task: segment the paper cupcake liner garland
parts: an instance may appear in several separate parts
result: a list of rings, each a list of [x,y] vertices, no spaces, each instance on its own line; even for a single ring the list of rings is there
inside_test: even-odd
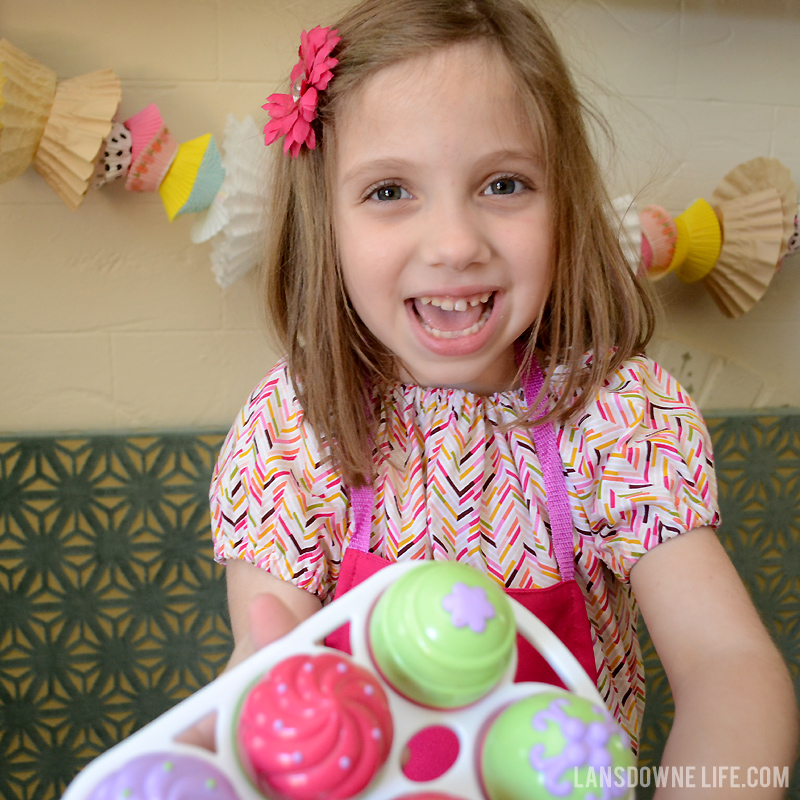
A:
[[[5,39],[0,39],[0,183],[13,179],[32,165],[72,211],[81,205],[89,188],[100,189],[119,179],[128,191],[159,192],[169,221],[182,214],[206,212],[192,227],[192,242],[212,241],[212,271],[220,287],[228,287],[257,264],[264,230],[264,187],[268,182],[262,132],[249,115],[241,122],[229,114],[221,154],[211,133],[179,145],[153,102],[123,122],[115,118],[122,98],[120,80],[110,68],[59,82],[53,71]],[[672,272],[685,283],[702,283],[724,315],[734,318],[746,313],[763,296],[786,256],[800,251],[800,230],[797,189],[788,170],[778,159],[758,157],[737,166],[723,178],[708,201],[701,197],[675,217],[660,205],[648,205],[640,211],[630,194],[611,201],[622,252],[632,271],[655,282]]]
[[[777,159],[759,157],[739,165],[726,175],[714,191],[710,202],[700,198],[674,220],[662,207],[648,206],[640,214],[643,236],[648,245],[642,249],[642,263],[638,272],[656,281],[671,271],[686,283],[701,282],[724,315],[735,318],[747,312],[762,298],[785,257],[800,250],[800,234],[798,230],[798,194],[789,170]],[[672,255],[666,268],[664,254],[675,240]]]

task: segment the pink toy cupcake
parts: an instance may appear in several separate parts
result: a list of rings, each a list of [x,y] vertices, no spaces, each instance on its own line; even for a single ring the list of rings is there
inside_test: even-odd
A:
[[[381,686],[370,673],[347,658],[336,654],[324,654],[319,656],[297,655],[280,662],[246,696],[238,719],[237,734],[240,757],[247,772],[264,796],[292,800],[344,800],[361,792],[372,780],[387,758],[391,747],[393,726],[387,698]]]

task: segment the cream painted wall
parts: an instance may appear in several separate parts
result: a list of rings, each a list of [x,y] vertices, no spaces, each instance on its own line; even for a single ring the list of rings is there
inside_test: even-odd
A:
[[[119,184],[90,193],[80,210],[71,213],[34,171],[0,187],[0,432],[31,432],[227,428],[250,389],[277,357],[262,331],[252,275],[223,292],[210,273],[210,246],[190,244],[191,215],[169,224],[158,196],[127,193]],[[659,202],[676,214],[699,195],[709,195],[720,178],[734,165],[760,154],[780,158],[800,181],[800,95],[797,91],[800,0],[546,0],[544,7],[581,76],[580,81],[611,121],[618,149],[607,165],[612,193],[639,192],[639,203]],[[303,27],[331,22],[345,3],[328,0],[134,0],[122,5],[93,0],[0,0],[0,33],[66,78],[111,66],[123,80],[122,119],[155,101],[179,142],[210,132],[221,142],[227,113],[259,115],[264,96],[283,87]],[[669,276],[658,285],[667,313],[653,352],[693,390],[705,409],[800,403],[800,260],[788,259],[762,303],[739,321],[726,320],[700,287],[685,287]]]

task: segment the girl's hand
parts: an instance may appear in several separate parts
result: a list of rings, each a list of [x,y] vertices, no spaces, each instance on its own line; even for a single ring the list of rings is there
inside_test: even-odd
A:
[[[285,635],[322,606],[316,597],[271,575],[262,569],[248,562],[238,561],[228,561],[226,567],[229,609],[235,645],[234,650],[225,670],[229,670],[259,650]],[[212,713],[191,727],[176,739],[181,742],[191,744],[215,751],[215,734],[216,714]]]

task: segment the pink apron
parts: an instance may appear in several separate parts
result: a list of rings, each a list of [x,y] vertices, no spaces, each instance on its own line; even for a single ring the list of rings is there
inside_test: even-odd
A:
[[[553,425],[545,424],[533,428],[533,439],[542,468],[554,550],[561,578],[559,583],[546,588],[522,589],[506,589],[506,594],[532,612],[554,632],[570,650],[594,682],[597,676],[589,621],[583,593],[574,579],[573,528],[568,493]],[[375,489],[368,485],[351,490],[351,501],[354,511],[355,529],[342,560],[335,596],[340,596],[391,562],[370,552],[369,546]],[[517,636],[518,664],[515,681],[539,681],[563,687],[562,682],[540,654],[523,637]],[[441,748],[431,748],[423,738],[412,746],[411,759],[404,771],[411,780],[429,780],[443,772],[437,761],[451,757]],[[541,369],[534,359],[530,372],[524,378],[525,397],[530,406],[544,384]],[[326,644],[349,653],[349,626],[344,626],[326,637]]]

